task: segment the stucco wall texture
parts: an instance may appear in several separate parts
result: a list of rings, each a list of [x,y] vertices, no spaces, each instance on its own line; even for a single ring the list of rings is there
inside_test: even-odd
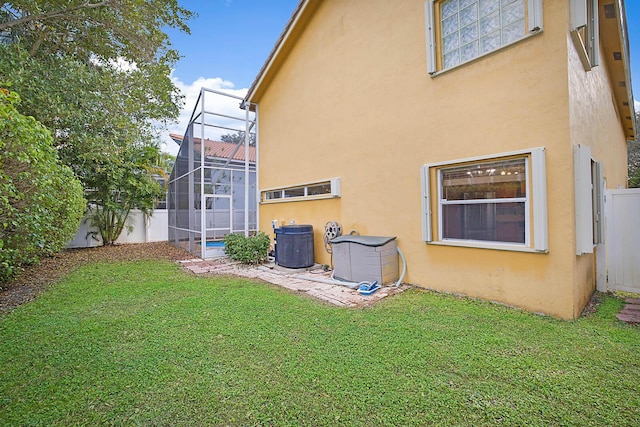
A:
[[[401,0],[329,0],[314,4],[314,11],[303,18],[279,54],[255,99],[259,107],[259,185],[261,189],[293,185],[340,176],[343,194],[338,199],[261,204],[259,229],[270,233],[272,220],[314,225],[316,262],[329,264],[331,260],[322,243],[323,225],[329,220],[340,221],[345,232],[354,229],[365,235],[396,236],[408,262],[405,282],[440,291],[466,294],[564,318],[577,318],[595,287],[595,263],[593,255],[575,256],[573,186],[573,143],[591,145],[593,157],[604,162],[608,188],[626,183],[626,145],[611,98],[605,65],[587,73],[583,69],[569,35],[568,1],[544,1],[544,32],[432,78],[427,72],[424,2]],[[422,240],[421,168],[424,164],[529,149],[544,146],[546,154],[549,253],[543,254],[425,244]]]

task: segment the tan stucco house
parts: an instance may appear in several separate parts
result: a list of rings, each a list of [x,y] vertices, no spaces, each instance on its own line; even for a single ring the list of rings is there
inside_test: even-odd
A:
[[[340,0],[302,0],[245,99],[258,110],[258,147],[259,229],[271,233],[272,222],[314,225],[316,262],[328,264],[332,261],[323,244],[323,226],[329,221],[339,221],[345,231],[356,230],[362,235],[395,236],[407,262],[406,282],[426,288],[487,299],[563,318],[577,318],[595,289],[597,257],[602,243],[602,190],[627,186],[626,141],[635,137],[624,2],[620,0]]]

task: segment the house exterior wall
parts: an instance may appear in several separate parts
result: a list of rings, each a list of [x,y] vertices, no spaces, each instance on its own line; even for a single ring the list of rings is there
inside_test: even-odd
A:
[[[627,181],[627,151],[626,140],[614,102],[610,76],[602,54],[603,49],[601,49],[600,65],[587,72],[581,62],[572,39],[569,35],[567,39],[568,56],[569,98],[571,151],[576,144],[590,146],[592,159],[603,164],[605,182],[608,189],[625,188]],[[596,252],[574,257],[574,310],[573,317],[578,317],[580,312],[595,290],[596,284]],[[605,277],[607,272],[601,272]],[[577,228],[574,222],[573,229]],[[605,257],[604,253],[598,255]]]
[[[426,288],[483,298],[565,318],[575,318],[588,291],[577,284],[587,272],[575,255],[573,203],[568,203],[573,191],[572,115],[578,116],[570,107],[570,86],[579,83],[569,79],[567,58],[569,22],[567,1],[544,1],[544,32],[432,78],[427,74],[424,2],[400,0],[329,0],[321,2],[292,45],[285,44],[278,67],[255,100],[259,105],[259,185],[261,189],[300,184],[340,176],[343,195],[337,199],[264,204],[260,205],[260,229],[269,232],[272,221],[314,225],[316,261],[328,265],[331,259],[321,242],[325,222],[339,220],[345,232],[355,229],[363,235],[396,236],[409,265],[404,281]],[[549,253],[532,253],[426,244],[422,240],[421,167],[425,164],[534,148],[545,147],[548,209]],[[608,115],[603,131],[610,127]]]

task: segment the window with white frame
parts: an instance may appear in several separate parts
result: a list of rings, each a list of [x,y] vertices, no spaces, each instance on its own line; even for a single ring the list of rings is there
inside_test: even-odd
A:
[[[293,201],[323,199],[340,197],[340,178],[332,178],[327,180],[285,187],[265,189],[261,191],[261,203],[272,203]]]
[[[489,157],[456,160],[423,166],[423,237],[426,242],[455,245],[543,252],[547,252],[546,183],[544,148],[540,148],[519,152],[505,153]]]
[[[425,3],[428,46],[428,70],[431,74],[455,67],[518,41],[542,29],[542,0],[430,0]]]
[[[571,34],[579,56],[585,70],[589,71],[593,67],[598,65],[599,47],[598,18],[598,0],[570,0],[571,26]]]

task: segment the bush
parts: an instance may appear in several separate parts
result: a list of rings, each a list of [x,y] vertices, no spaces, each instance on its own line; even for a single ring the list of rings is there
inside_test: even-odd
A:
[[[33,118],[20,114],[15,107],[20,97],[14,92],[0,88],[0,283],[7,281],[15,275],[21,265],[34,263],[43,257],[49,256],[63,248],[77,231],[85,206],[82,186],[69,167],[60,164],[50,132]]]
[[[257,235],[246,237],[242,234],[229,234],[224,238],[225,248],[225,253],[232,259],[243,263],[255,265],[263,262],[267,259],[267,255],[270,244],[270,239],[264,232],[258,232]]]

